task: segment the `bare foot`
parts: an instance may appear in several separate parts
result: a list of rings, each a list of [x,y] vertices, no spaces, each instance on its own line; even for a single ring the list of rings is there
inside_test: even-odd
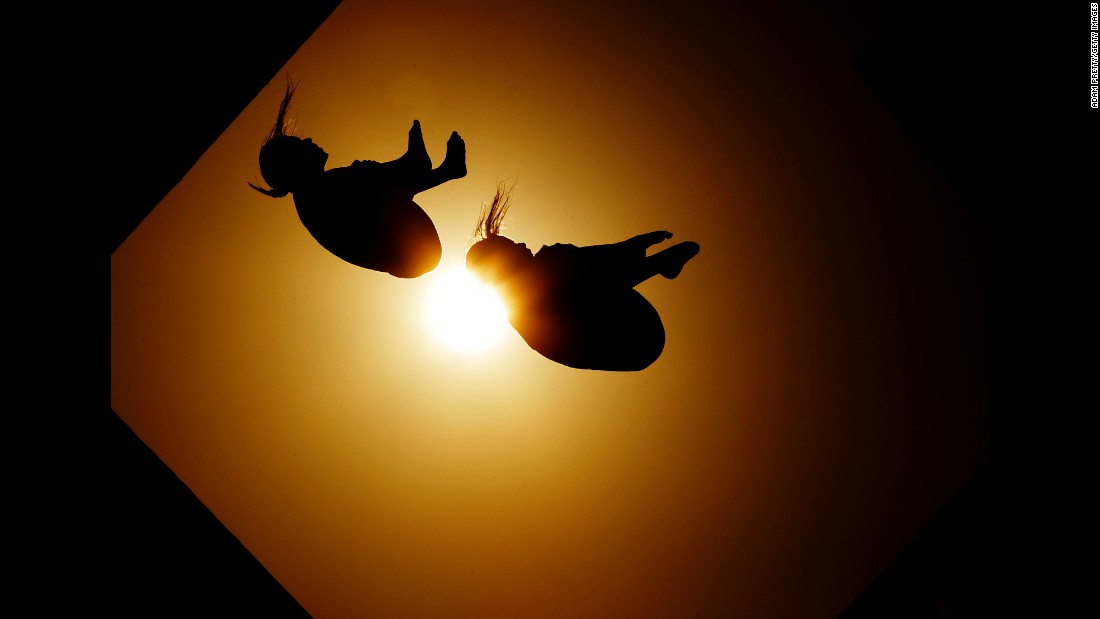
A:
[[[431,169],[431,160],[426,150],[421,127],[419,120],[414,120],[408,135],[408,146],[407,151],[402,158],[411,160],[417,166],[429,170]]]
[[[631,239],[643,252],[650,247],[672,237],[672,233],[667,231],[654,231],[636,236]]]
[[[659,256],[665,265],[659,272],[663,276],[669,279],[673,279],[677,277],[687,262],[700,252],[700,246],[697,242],[688,241],[680,243],[660,252],[655,257]]]
[[[454,130],[447,142],[445,160],[440,164],[440,169],[446,172],[447,176],[452,179],[462,178],[467,175],[465,142]]]

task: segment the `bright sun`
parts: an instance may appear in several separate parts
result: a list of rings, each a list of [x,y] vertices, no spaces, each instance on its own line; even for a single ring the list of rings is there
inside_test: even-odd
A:
[[[424,314],[431,331],[443,346],[455,351],[466,354],[475,354],[485,351],[497,342],[510,326],[507,321],[505,308],[495,290],[480,283],[476,278],[461,267],[450,267],[433,275],[433,282],[425,299]]]

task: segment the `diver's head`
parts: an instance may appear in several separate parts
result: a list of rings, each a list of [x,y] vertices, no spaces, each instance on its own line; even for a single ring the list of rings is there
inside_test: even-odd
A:
[[[313,143],[312,139],[289,135],[277,135],[264,143],[260,150],[259,163],[261,174],[265,182],[274,190],[281,193],[292,193],[309,181],[324,172],[328,154],[319,146]]]
[[[310,139],[298,137],[293,130],[293,123],[288,112],[297,85],[288,78],[286,89],[280,105],[276,120],[260,149],[259,162],[261,175],[271,189],[262,188],[250,182],[248,184],[261,193],[274,197],[282,197],[297,190],[310,180],[321,175],[329,155]]]
[[[471,246],[466,255],[465,263],[466,269],[488,285],[499,285],[525,266],[532,259],[533,254],[524,243],[517,243],[506,237],[498,235],[490,235]]]
[[[512,188],[501,182],[491,203],[483,207],[466,254],[466,269],[487,284],[495,285],[502,283],[504,279],[532,257],[532,253],[527,249],[525,244],[517,243],[501,235],[504,219],[508,210]]]

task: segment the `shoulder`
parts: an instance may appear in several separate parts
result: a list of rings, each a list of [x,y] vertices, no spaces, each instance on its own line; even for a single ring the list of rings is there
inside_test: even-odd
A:
[[[341,180],[345,180],[350,182],[367,177],[374,177],[381,164],[375,161],[367,161],[357,160],[346,166],[329,168],[324,173],[325,179],[330,183]]]
[[[547,246],[544,245],[538,252],[539,255],[562,255],[572,253],[578,250],[578,246],[571,244],[563,244],[560,243]]]
[[[330,177],[338,177],[342,176],[355,177],[361,176],[365,174],[372,174],[381,168],[381,163],[371,160],[357,160],[346,166],[330,168],[325,171],[326,175]]]
[[[555,245],[543,246],[534,256],[534,264],[544,270],[548,270],[559,273],[563,273],[577,268],[581,261],[581,253],[576,245],[568,244],[553,244]]]

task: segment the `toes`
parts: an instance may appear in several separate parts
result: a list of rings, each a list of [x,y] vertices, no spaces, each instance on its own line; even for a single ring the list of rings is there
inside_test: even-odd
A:
[[[455,179],[464,177],[467,173],[466,166],[466,155],[465,142],[454,130],[447,142],[447,151],[441,167],[447,169],[450,177]]]
[[[455,132],[453,132],[447,143],[447,147],[448,153],[463,154],[465,153],[465,141]]]

